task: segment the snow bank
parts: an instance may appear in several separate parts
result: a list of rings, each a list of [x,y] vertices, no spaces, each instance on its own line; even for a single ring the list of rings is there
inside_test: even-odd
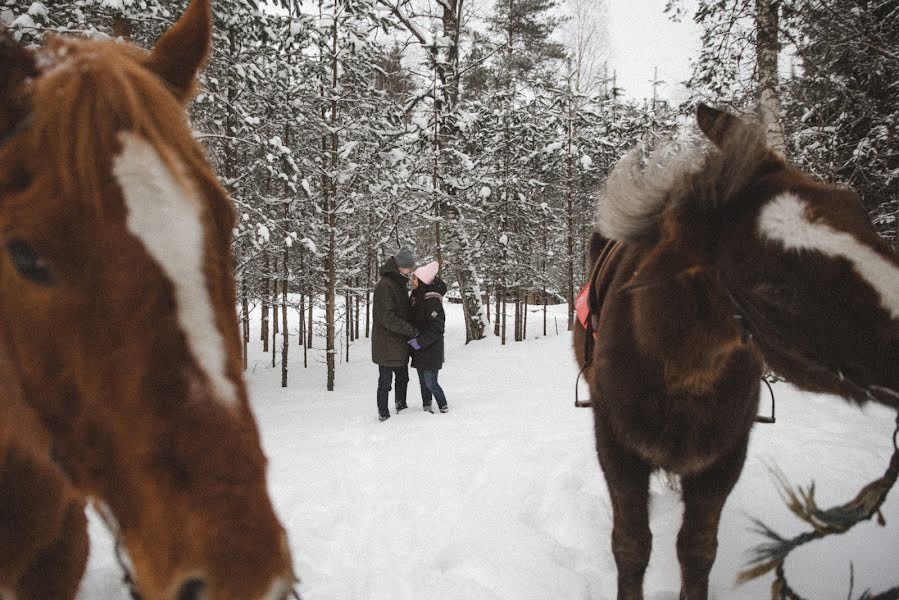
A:
[[[610,549],[611,506],[595,456],[590,411],[572,407],[576,372],[564,328],[565,305],[551,307],[548,337],[502,347],[492,338],[465,346],[461,306],[449,304],[446,367],[441,373],[451,412],[433,415],[421,411],[415,373],[410,384],[408,410],[379,424],[373,397],[377,375],[364,340],[351,348],[351,363],[338,365],[336,392],[326,393],[322,352],[316,349],[306,370],[302,368],[302,353],[292,340],[289,389],[280,389],[280,367],[272,370],[254,329],[249,376],[250,389],[270,463],[270,487],[277,510],[289,531],[305,600],[602,600],[615,598],[616,571]],[[718,558],[711,577],[711,598],[753,600],[768,596],[769,579],[735,588],[732,584],[749,548],[762,540],[749,531],[751,517],[760,517],[782,534],[792,535],[804,530],[783,505],[767,470],[776,463],[795,484],[816,480],[819,503],[827,506],[849,500],[863,484],[880,475],[890,455],[893,414],[877,406],[859,410],[832,398],[801,393],[784,384],[777,384],[778,424],[755,427],[745,470],[724,511]],[[885,528],[866,522],[850,533],[799,549],[786,565],[793,584],[804,597],[841,600],[847,597],[850,560],[855,562],[855,596],[867,587],[876,592],[899,582],[899,496],[894,490],[884,506]],[[680,574],[674,546],[682,508],[677,494],[653,477],[650,510],[655,544],[645,583],[647,600],[677,600]],[[80,599],[127,599],[108,538],[96,518],[91,520],[92,556]],[[534,312],[528,325],[531,336],[542,332],[542,314]],[[554,336],[554,319],[558,319],[562,335]]]

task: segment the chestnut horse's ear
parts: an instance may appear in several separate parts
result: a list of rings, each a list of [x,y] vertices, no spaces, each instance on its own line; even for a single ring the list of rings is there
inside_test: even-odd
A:
[[[743,131],[749,126],[740,119],[724,111],[713,108],[699,102],[697,109],[697,122],[700,129],[711,142],[720,148],[724,146],[726,140],[738,132]]]
[[[212,26],[212,14],[209,0],[192,0],[185,13],[158,41],[147,60],[146,66],[168,83],[174,94],[183,102],[190,98],[193,92],[197,74],[208,56],[211,44]]]
[[[0,135],[24,118],[28,112],[25,84],[28,78],[37,76],[37,69],[33,53],[19,44],[13,37],[10,31],[0,24]]]

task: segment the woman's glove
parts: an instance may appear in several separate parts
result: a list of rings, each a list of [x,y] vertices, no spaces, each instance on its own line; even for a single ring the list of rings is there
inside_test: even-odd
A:
[[[407,343],[415,350],[419,350],[422,348],[421,347],[417,339],[418,338],[414,338],[407,341]]]

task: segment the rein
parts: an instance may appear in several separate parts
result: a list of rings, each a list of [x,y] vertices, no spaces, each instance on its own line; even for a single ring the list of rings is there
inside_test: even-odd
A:
[[[899,392],[886,387],[874,385],[870,386],[862,386],[848,377],[839,369],[828,367],[814,358],[807,355],[800,356],[808,372],[823,374],[851,389],[855,394],[859,394],[869,401],[881,402],[877,394],[888,396],[899,400]],[[747,312],[745,304],[740,302],[728,286],[727,293],[731,303],[740,313],[746,321],[748,328],[752,331],[759,332],[759,327],[755,324],[761,321],[766,321],[757,310],[753,311],[758,319],[755,323],[745,316]],[[771,332],[771,337],[779,341],[784,339],[768,321],[767,331]],[[772,346],[779,346],[782,352],[787,345],[782,343],[771,344],[769,339],[768,344]],[[783,354],[792,354],[787,351]]]

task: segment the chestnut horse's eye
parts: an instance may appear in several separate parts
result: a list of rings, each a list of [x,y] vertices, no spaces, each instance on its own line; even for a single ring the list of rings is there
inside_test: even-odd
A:
[[[205,582],[199,579],[193,578],[185,582],[180,589],[177,596],[177,600],[201,600],[201,599],[206,588]]]
[[[43,286],[50,286],[54,284],[55,280],[46,262],[25,242],[21,240],[12,240],[7,245],[7,250],[14,265],[19,273],[28,280]]]

